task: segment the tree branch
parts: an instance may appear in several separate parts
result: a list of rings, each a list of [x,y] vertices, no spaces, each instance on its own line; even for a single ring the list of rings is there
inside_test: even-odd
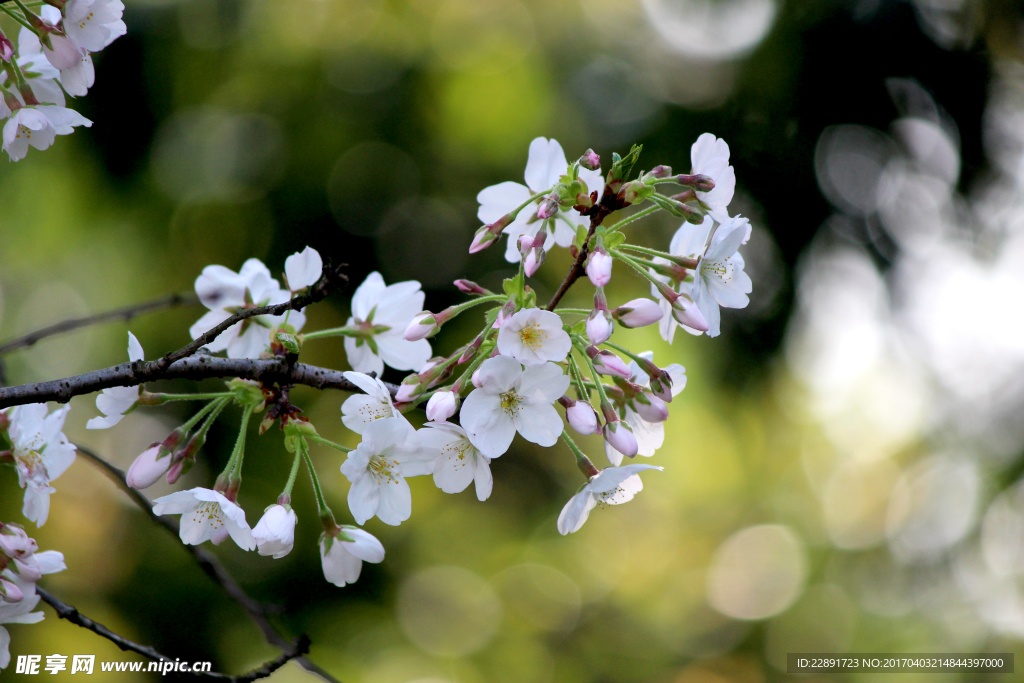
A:
[[[179,360],[162,368],[157,362],[127,363],[58,380],[0,388],[0,409],[17,405],[50,401],[65,403],[75,396],[92,393],[109,387],[134,386],[150,381],[173,379],[243,378],[257,381],[304,385],[319,389],[336,389],[357,393],[364,392],[347,380],[340,371],[299,363],[291,363],[287,358],[276,358],[264,360],[220,358],[207,355],[199,355]],[[387,384],[393,397],[398,389],[397,385]]]
[[[117,645],[123,651],[133,651],[155,661],[175,663],[171,658],[161,654],[151,647],[138,644],[115,633],[103,625],[82,614],[74,607],[63,602],[36,584],[35,589],[40,598],[54,609],[58,617],[95,633]],[[280,656],[249,672],[236,676],[213,672],[174,672],[180,675],[186,673],[196,676],[239,683],[244,683],[268,677],[287,662],[301,657],[307,653],[310,643],[308,637],[304,635],[296,639],[290,648]]]
[[[591,216],[591,221],[586,239],[564,280],[547,305],[546,310],[553,311],[565,294],[583,273],[583,265],[589,253],[589,240],[594,234],[597,228],[610,213],[620,207],[615,195],[610,193],[606,185],[600,204],[594,206],[596,210]]]
[[[296,646],[280,634],[268,620],[266,608],[247,594],[222,565],[216,556],[201,546],[182,544],[185,550],[191,554],[201,569],[223,589],[225,593],[242,607],[262,632],[267,642],[282,649],[287,654]],[[167,530],[180,542],[178,521],[172,517],[158,516],[153,513],[152,504],[142,493],[130,487],[126,481],[125,473],[88,448],[76,445],[77,451],[104,471],[147,515],[153,522]],[[340,683],[334,677],[304,656],[295,656],[296,660],[303,668],[330,683]]]
[[[161,309],[197,305],[199,301],[195,294],[180,294],[174,293],[145,303],[128,306],[98,314],[62,321],[12,340],[0,345],[0,356],[18,349],[30,347],[42,339],[68,332],[95,324],[112,320],[122,320],[127,321],[141,314]]]

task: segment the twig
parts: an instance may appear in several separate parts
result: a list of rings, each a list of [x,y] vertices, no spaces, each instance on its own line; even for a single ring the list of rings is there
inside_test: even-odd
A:
[[[359,388],[347,380],[340,371],[299,363],[291,363],[286,357],[263,360],[219,358],[207,355],[199,355],[179,360],[163,368],[157,363],[127,363],[58,380],[0,388],[0,409],[17,405],[50,401],[65,403],[75,396],[92,393],[106,388],[122,386],[135,386],[150,381],[170,379],[199,379],[236,377],[260,381],[307,385],[319,389],[338,389],[355,393],[364,393]],[[388,384],[393,397],[398,389],[397,385]]]
[[[591,221],[586,239],[564,280],[547,305],[546,310],[553,311],[564,295],[581,276],[583,272],[583,265],[589,253],[589,240],[594,234],[597,228],[610,213],[620,207],[615,195],[610,193],[606,185],[600,204],[594,208],[598,209],[591,215]]]
[[[37,585],[35,589],[40,598],[54,609],[58,617],[95,633],[117,645],[123,651],[132,651],[158,662],[167,662],[174,664],[174,660],[160,653],[151,647],[138,644],[115,633],[103,625],[82,614],[74,606],[68,605]],[[280,656],[247,673],[236,676],[214,672],[196,671],[175,671],[177,675],[187,674],[237,683],[243,683],[269,677],[272,673],[291,660],[300,658],[308,652],[310,642],[307,636],[302,635]]]
[[[200,300],[193,294],[171,294],[149,302],[133,305],[94,315],[62,321],[12,340],[0,345],[0,356],[17,349],[30,347],[42,339],[102,322],[119,319],[127,321],[137,316],[151,311],[182,306],[189,306],[198,304]]]
[[[267,611],[263,605],[249,596],[226,570],[214,554],[200,546],[182,544],[186,551],[190,553],[202,570],[222,588],[224,592],[241,606],[260,629],[268,643],[289,652],[293,645],[276,630],[266,617]],[[178,521],[172,517],[158,516],[153,513],[152,504],[142,493],[130,487],[126,481],[125,473],[88,448],[76,445],[79,452],[103,470],[148,515],[151,520],[171,533],[176,539],[180,539]],[[330,683],[339,683],[334,677],[304,656],[294,658],[303,668]]]

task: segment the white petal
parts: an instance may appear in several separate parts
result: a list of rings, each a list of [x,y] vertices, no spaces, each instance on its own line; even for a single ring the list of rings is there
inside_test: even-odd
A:
[[[377,513],[381,497],[380,486],[370,475],[364,474],[353,482],[348,495],[349,510],[358,524],[363,524]]]
[[[380,494],[379,505],[376,513],[380,521],[396,527],[411,516],[411,493],[408,482],[400,475],[393,483],[379,484]]]
[[[368,275],[364,281],[357,289],[353,295],[352,302],[352,315],[361,320],[365,321],[377,304],[386,287],[383,278],[379,272],[374,271]]]
[[[502,183],[485,188],[478,193],[477,200],[480,205],[477,216],[479,220],[486,224],[493,223],[528,200],[532,194],[529,189],[522,184],[510,181]]]
[[[344,530],[354,541],[340,541],[347,552],[363,561],[374,563],[381,563],[385,556],[385,549],[378,539],[364,530],[346,526]]]
[[[320,279],[323,267],[322,258],[316,250],[308,246],[303,251],[289,256],[285,262],[285,271],[289,286],[294,292],[313,285]]]
[[[550,404],[539,404],[523,405],[514,418],[515,429],[527,440],[545,447],[553,446],[557,441],[563,430],[562,420],[556,409]]]
[[[560,534],[565,535],[577,531],[585,522],[596,503],[595,498],[585,486],[582,491],[573,496],[563,508],[558,518],[557,527]]]
[[[540,137],[532,141],[529,150],[529,155],[525,173],[526,184],[535,193],[545,191],[558,182],[558,178],[566,173],[568,164],[561,146],[555,139],[550,140]]]

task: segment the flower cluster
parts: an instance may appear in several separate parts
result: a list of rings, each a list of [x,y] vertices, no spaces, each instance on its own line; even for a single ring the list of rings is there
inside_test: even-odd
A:
[[[91,126],[92,122],[66,106],[66,96],[85,96],[96,78],[91,54],[103,49],[127,31],[122,16],[124,5],[120,0],[51,0],[36,13],[19,0],[15,0],[16,9],[0,3],[0,9],[21,25],[16,45],[0,30],[0,121],[7,120],[3,127],[3,147],[12,162],[26,157],[29,146],[43,151],[52,145],[57,135],[69,135],[78,126]]]
[[[62,553],[55,551],[39,552],[36,541],[28,536],[22,527],[16,524],[5,524],[0,521],[0,670],[6,668],[10,662],[9,642],[10,636],[4,625],[16,623],[24,624],[37,623],[45,617],[42,611],[32,612],[41,599],[36,590],[36,583],[43,575],[63,571],[66,567]]]
[[[322,528],[319,549],[325,578],[340,587],[358,579],[363,562],[382,562],[385,548],[361,527],[373,518],[397,526],[412,517],[411,477],[430,476],[440,490],[454,495],[473,485],[478,500],[487,501],[493,488],[492,462],[508,453],[517,437],[545,448],[563,441],[587,481],[563,508],[556,525],[562,535],[580,530],[593,508],[627,503],[643,488],[639,473],[661,466],[623,463],[626,458],[654,456],[664,442],[670,403],[687,385],[683,366],[658,366],[651,351],[636,352],[611,341],[616,329],[658,325],[669,342],[677,326],[714,337],[720,330],[719,306],[744,307],[752,285],[737,250],[751,236],[748,220],[727,213],[735,183],[727,144],[706,133],[692,146],[690,173],[676,175],[667,165],[634,175],[639,146],[601,171],[600,159],[591,149],[570,164],[557,141],[539,138],[531,144],[524,185],[507,181],[480,192],[480,218],[484,221],[469,250],[477,253],[507,234],[506,259],[519,267],[497,294],[464,279],[454,283],[469,299],[439,312],[423,310],[425,295],[415,280],[388,284],[374,271],[354,291],[349,319],[343,327],[303,332],[306,316],[295,301],[286,314],[231,318],[243,310],[288,302],[319,282],[326,269],[319,254],[310,247],[286,259],[284,286],[255,258],[235,272],[217,264],[204,269],[194,285],[201,302],[210,310],[190,328],[191,337],[208,339],[207,351],[238,359],[297,358],[306,344],[341,336],[351,370],[342,374],[353,392],[341,405],[340,422],[361,439],[354,450],[325,439],[289,399],[289,386],[233,378],[221,392],[202,394],[154,394],[139,386],[105,389],[96,399],[101,416],[89,421],[89,429],[110,428],[138,406],[185,400],[205,402],[193,417],[141,454],[128,471],[128,484],[142,490],[163,477],[172,485],[193,466],[211,425],[230,403],[243,413],[234,449],[213,486],[179,491],[155,500],[155,514],[181,514],[180,537],[188,545],[232,539],[240,548],[280,559],[293,550],[297,516],[290,501],[299,469],[306,469],[312,480]],[[21,406],[7,417],[12,448],[5,456],[16,465],[26,492],[26,515],[42,524],[50,481],[69,465],[75,451],[59,431],[67,407],[47,416],[46,406]],[[280,494],[251,528],[238,501],[250,420],[261,413],[260,435],[278,423],[293,464]],[[336,471],[349,482],[347,506],[355,525],[339,524],[324,495],[309,450],[320,445],[346,454]],[[575,262],[562,288],[545,308],[528,283],[555,244],[568,249]],[[625,228],[659,210],[685,219],[666,252],[627,242]],[[433,356],[430,340],[448,321],[476,309],[481,331],[448,356]],[[649,281],[653,296],[610,306],[606,292],[616,264]],[[593,309],[558,308],[562,293],[585,273],[594,288]],[[600,470],[574,441],[567,426],[581,436],[601,435],[608,466]],[[397,388],[379,379],[386,367],[409,373]],[[130,362],[144,363],[143,346],[129,333]],[[423,406],[427,420],[419,429],[406,415]],[[217,337],[206,333],[226,321],[231,325]],[[659,189],[674,185],[682,191],[664,195]],[[648,205],[621,218],[623,211]]]

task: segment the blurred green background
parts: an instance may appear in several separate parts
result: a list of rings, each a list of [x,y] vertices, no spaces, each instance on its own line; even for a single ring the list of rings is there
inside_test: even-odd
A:
[[[1024,376],[1024,77],[1020,4],[1008,0],[182,0],[134,0],[124,13],[129,33],[97,56],[97,86],[72,104],[96,124],[0,170],[0,342],[68,317],[189,290],[203,266],[261,258],[278,274],[286,256],[308,244],[349,267],[353,286],[375,268],[389,281],[420,279],[433,311],[460,299],[450,281],[465,276],[492,288],[513,272],[497,248],[469,257],[479,189],[522,176],[529,141],[538,135],[559,139],[571,159],[591,146],[604,158],[642,142],[642,168],[662,163],[688,171],[691,142],[707,130],[729,142],[739,185],[731,210],[751,218],[755,235],[743,250],[755,287],[748,309],[725,312],[719,339],[679,335],[671,348],[651,329],[617,331],[614,341],[686,366],[690,384],[672,405],[666,444],[650,462],[664,466],[629,505],[596,511],[580,532],[563,539],[554,528],[559,509],[582,481],[566,448],[534,449],[520,439],[492,466],[495,493],[483,504],[470,491],[446,496],[426,477],[413,480],[413,518],[396,528],[370,521],[388,556],[343,590],[322,580],[315,507],[306,479],[296,488],[297,544],[290,556],[274,561],[226,544],[215,551],[252,595],[281,608],[274,621],[313,640],[311,657],[346,683],[757,682],[784,679],[786,652],[1024,652],[1024,493],[1017,483],[1022,471]],[[278,654],[165,532],[153,527],[109,481],[81,458],[57,483],[49,523],[33,533],[42,548],[64,551],[69,569],[42,584],[113,630],[182,660],[213,660],[215,670],[240,672]],[[54,338],[3,358],[8,385],[55,378],[123,362],[129,326],[151,358],[183,345],[200,309],[169,311]],[[86,432],[94,397],[78,397],[64,431],[122,467],[189,414],[174,407],[136,411],[111,431]],[[95,653],[100,660],[132,657],[45,609],[44,623],[12,627],[12,654]],[[251,441],[241,502],[252,525],[278,494],[290,462],[276,430]],[[339,421],[343,394],[299,389],[292,394],[324,436],[355,446]],[[209,485],[227,457],[238,416],[228,411],[213,432],[200,465],[176,488]],[[349,523],[338,454],[321,449],[314,454],[335,512]],[[343,323],[351,290],[309,310],[307,331]],[[0,472],[0,520],[19,521],[22,494],[13,471]],[[659,217],[630,229],[638,243],[665,248],[678,223]],[[531,284],[543,299],[557,287],[570,261],[557,249]],[[341,340],[326,340],[303,349],[307,362],[345,369]],[[469,314],[435,338],[435,350],[452,351],[479,327]],[[616,268],[612,304],[646,294],[644,283]],[[977,674],[902,674],[906,682],[975,680]],[[586,307],[592,288],[582,281],[566,301]],[[803,679],[884,681],[883,673]],[[312,680],[293,664],[272,680]],[[604,465],[599,439],[581,440],[595,462]]]

